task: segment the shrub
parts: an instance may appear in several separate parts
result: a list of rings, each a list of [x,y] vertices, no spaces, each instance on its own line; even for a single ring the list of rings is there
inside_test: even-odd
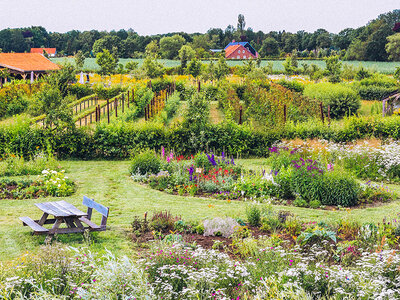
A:
[[[246,208],[246,214],[248,222],[251,226],[258,226],[260,225],[261,217],[261,211],[258,205],[254,204],[249,206]]]
[[[325,112],[326,114],[328,105],[330,106],[330,114],[331,118],[339,118],[356,113],[359,108],[361,107],[361,103],[359,97],[355,91],[351,88],[344,85],[339,84],[325,83],[319,83],[317,84],[307,85],[304,91],[304,95],[311,98],[315,98],[323,103]]]
[[[294,80],[290,81],[288,81],[283,79],[277,82],[277,83],[290,90],[301,93],[303,92],[305,87],[304,84],[303,84],[299,82]]]
[[[221,235],[226,238],[230,237],[239,226],[238,222],[231,218],[229,218],[223,219],[218,217],[210,220],[206,220],[203,222],[204,228],[204,236],[216,236]]]
[[[151,229],[159,232],[163,232],[165,233],[174,230],[174,225],[176,221],[180,220],[180,217],[174,216],[168,211],[160,211],[158,212],[154,212],[151,220],[149,225]]]
[[[132,160],[130,170],[131,174],[139,174],[143,175],[148,174],[157,174],[160,170],[161,165],[161,161],[152,150],[149,150],[142,152],[134,156]]]

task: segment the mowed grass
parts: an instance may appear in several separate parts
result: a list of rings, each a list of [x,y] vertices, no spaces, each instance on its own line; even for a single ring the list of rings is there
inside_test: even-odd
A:
[[[384,73],[389,73],[391,74],[395,72],[396,68],[400,66],[400,62],[386,62],[364,61],[343,61],[343,64],[350,65],[357,67],[363,66],[363,67],[373,71]],[[284,71],[283,64],[284,60],[262,60],[261,66],[267,66],[269,62],[273,62],[273,70],[280,71]],[[299,66],[300,68],[302,64],[307,64],[309,65],[314,64],[322,68],[326,67],[325,61],[321,60],[298,60]],[[93,70],[98,70],[99,68],[95,61],[95,58],[86,58],[84,66],[84,69]],[[166,67],[175,67],[180,65],[180,60],[173,60],[161,59],[158,61]],[[51,58],[52,61],[56,63],[61,63],[68,62],[74,64],[74,58],[70,57],[65,58]],[[143,59],[136,59],[120,58],[119,63],[125,64],[130,61],[134,61],[139,63],[139,67],[143,64]],[[228,66],[244,65],[244,60],[228,60]],[[210,62],[204,59],[203,63],[207,64]]]
[[[86,195],[111,208],[108,222],[109,230],[91,235],[93,239],[87,240],[81,234],[61,235],[55,240],[75,247],[87,246],[93,251],[102,251],[106,248],[112,251],[118,255],[135,253],[130,237],[130,225],[135,215],[143,216],[146,211],[150,216],[153,211],[168,210],[186,220],[201,220],[207,218],[228,216],[245,219],[245,209],[248,204],[244,201],[226,201],[208,198],[189,197],[167,194],[136,183],[131,180],[128,173],[129,161],[63,161],[62,165],[66,168],[69,177],[77,183],[77,192],[70,197],[60,198],[45,198],[26,200],[0,200],[0,261],[10,260],[27,251],[36,251],[44,242],[44,236],[32,236],[30,227],[23,227],[18,218],[22,216],[28,216],[35,219],[39,218],[42,213],[33,203],[66,200],[84,211],[86,207],[82,206],[82,195]],[[272,206],[276,210],[285,210],[293,212],[305,221],[334,221],[349,216],[362,223],[367,222],[380,222],[385,217],[390,218],[400,211],[400,204],[398,200],[391,203],[365,209],[356,209],[349,211],[335,211],[317,210],[286,206]],[[260,170],[269,168],[265,163],[265,159],[247,159],[238,161],[248,168]],[[400,185],[390,185],[390,187],[400,193]],[[94,217],[95,222],[100,222],[100,215],[95,212]]]

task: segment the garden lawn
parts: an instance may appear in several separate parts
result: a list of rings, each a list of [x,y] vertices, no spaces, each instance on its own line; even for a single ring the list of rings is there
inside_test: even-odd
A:
[[[168,210],[186,220],[198,220],[220,216],[240,217],[244,219],[244,212],[247,202],[229,201],[206,198],[184,197],[167,194],[133,182],[130,178],[128,173],[129,161],[63,161],[62,165],[68,171],[67,176],[77,182],[77,192],[70,197],[60,198],[51,197],[27,200],[0,200],[0,261],[13,259],[26,251],[35,251],[44,241],[44,236],[30,236],[30,227],[23,227],[18,218],[22,216],[28,216],[35,219],[41,217],[41,212],[33,203],[52,201],[65,200],[75,205],[82,210],[86,210],[81,201],[84,194],[111,208],[108,222],[109,228],[106,232],[94,233],[90,240],[78,234],[60,236],[55,239],[72,246],[89,245],[92,251],[101,251],[105,248],[112,250],[116,254],[126,254],[134,252],[129,236],[130,232],[130,224],[134,215],[142,215],[148,211],[150,216],[153,211]],[[285,206],[273,206],[277,210],[290,210],[305,221],[333,221],[345,217],[351,216],[362,223],[367,222],[381,222],[384,217],[394,217],[396,213],[400,212],[400,200],[377,207],[347,211],[327,211]],[[250,168],[267,168],[263,159],[246,159],[239,162]],[[388,185],[393,189],[400,194],[400,185]],[[100,223],[100,216],[97,212],[93,214],[95,222]]]

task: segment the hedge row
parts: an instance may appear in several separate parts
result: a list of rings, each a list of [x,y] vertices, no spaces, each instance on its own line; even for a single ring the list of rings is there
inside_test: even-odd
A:
[[[295,124],[289,123],[284,128],[270,131],[256,131],[245,125],[227,124],[209,125],[200,131],[194,131],[186,126],[179,126],[172,128],[166,128],[160,124],[152,123],[145,123],[140,125],[129,123],[100,124],[94,129],[84,128],[63,130],[58,132],[46,130],[40,127],[20,126],[16,129],[11,127],[0,128],[0,156],[6,152],[19,154],[27,157],[31,156],[40,149],[49,149],[57,153],[60,158],[87,159],[119,159],[128,158],[132,152],[139,151],[146,148],[159,149],[163,146],[168,149],[172,149],[178,154],[189,155],[201,150],[215,150],[218,154],[222,151],[233,155],[262,157],[268,155],[268,149],[273,143],[282,139],[288,139],[299,138],[303,139],[314,138],[321,138],[338,142],[347,142],[357,139],[373,137],[384,139],[391,138],[400,140],[400,117],[378,118],[361,118],[351,117],[340,123],[334,123],[331,127],[314,120],[304,123]]]

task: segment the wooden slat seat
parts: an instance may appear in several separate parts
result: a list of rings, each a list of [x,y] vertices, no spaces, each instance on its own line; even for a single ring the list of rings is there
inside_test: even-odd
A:
[[[24,226],[28,226],[33,229],[35,235],[36,234],[46,234],[50,231],[49,230],[43,227],[37,223],[32,219],[29,217],[20,217],[19,219],[22,221]]]
[[[90,223],[98,227],[94,228],[84,221],[83,222],[89,225],[89,230],[92,231],[104,231],[106,230],[106,226],[109,213],[109,208],[104,206],[85,196],[83,198],[83,202],[82,204],[88,207],[87,212],[87,217],[85,217],[86,220],[92,222]],[[102,216],[101,222],[100,226],[94,224],[91,220],[93,209],[94,209],[99,212]]]
[[[95,230],[100,230],[101,228],[101,227],[97,225],[90,220],[85,217],[80,217],[79,220],[84,223],[88,225],[90,229]]]

